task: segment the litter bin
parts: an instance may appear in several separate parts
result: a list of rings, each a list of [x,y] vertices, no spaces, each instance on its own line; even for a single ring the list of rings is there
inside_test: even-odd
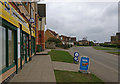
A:
[[[40,50],[42,53],[43,49],[42,51],[42,46],[40,46]]]
[[[37,52],[42,52],[42,46],[41,45],[37,45]]]

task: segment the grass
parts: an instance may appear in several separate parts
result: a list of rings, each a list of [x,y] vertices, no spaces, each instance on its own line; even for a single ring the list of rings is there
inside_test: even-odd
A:
[[[79,72],[65,71],[58,70],[54,70],[57,83],[58,82],[101,82],[101,84],[103,84],[103,81],[97,77],[93,74],[83,74]]]
[[[50,50],[52,51],[48,52],[49,56],[50,54],[51,56],[52,61],[57,61],[62,62],[73,63],[73,57],[66,51],[54,50]]]
[[[106,47],[97,46],[93,46],[94,49],[99,50],[113,50],[118,48],[114,48]]]
[[[109,53],[117,55],[120,55],[120,52],[107,52]]]
[[[92,47],[90,46],[76,46],[79,47]]]

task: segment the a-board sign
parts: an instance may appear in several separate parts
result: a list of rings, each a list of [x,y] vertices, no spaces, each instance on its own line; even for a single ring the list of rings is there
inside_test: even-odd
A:
[[[80,71],[88,71],[89,67],[89,57],[85,56],[81,56],[80,67]]]

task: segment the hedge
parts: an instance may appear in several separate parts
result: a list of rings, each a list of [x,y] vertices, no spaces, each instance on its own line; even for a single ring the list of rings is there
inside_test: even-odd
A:
[[[72,45],[68,44],[57,44],[56,47],[58,47],[66,49],[72,47]]]
[[[107,47],[113,47],[116,48],[114,47],[120,48],[120,45],[114,44],[105,44],[101,43],[100,46]]]

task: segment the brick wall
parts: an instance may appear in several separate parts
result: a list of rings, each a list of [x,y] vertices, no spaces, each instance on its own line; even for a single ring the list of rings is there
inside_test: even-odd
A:
[[[54,37],[54,35],[47,30],[45,32],[45,42],[49,39],[47,38]]]
[[[45,49],[45,40],[44,31],[39,30],[38,33],[38,44],[36,45],[42,45],[42,48]],[[40,36],[41,33],[41,38]]]

